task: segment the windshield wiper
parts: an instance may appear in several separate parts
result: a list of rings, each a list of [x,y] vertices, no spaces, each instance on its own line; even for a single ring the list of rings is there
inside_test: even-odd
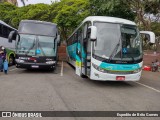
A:
[[[135,60],[133,56],[129,55],[132,59],[132,60],[135,64]]]
[[[135,60],[133,56],[129,54],[127,54],[132,60],[135,64]]]
[[[32,45],[28,50],[25,55],[29,55],[27,54],[31,51],[30,50],[34,48],[35,44],[35,38],[34,41],[32,44]]]
[[[109,61],[111,61],[113,57],[114,57],[116,52],[117,52],[119,45],[120,47],[121,38],[119,38],[119,40],[117,44],[109,58]]]
[[[42,51],[43,54],[46,58],[46,55],[44,51],[39,42],[38,40],[38,45]]]

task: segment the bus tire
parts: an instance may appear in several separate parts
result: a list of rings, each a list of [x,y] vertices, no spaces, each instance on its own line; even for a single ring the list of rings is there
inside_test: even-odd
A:
[[[49,70],[52,72],[55,73],[56,69],[57,68],[53,68]]]
[[[10,55],[8,63],[10,67],[11,66],[14,65],[14,59],[15,61],[14,56]]]
[[[82,72],[80,75],[81,78],[86,78],[86,77]]]

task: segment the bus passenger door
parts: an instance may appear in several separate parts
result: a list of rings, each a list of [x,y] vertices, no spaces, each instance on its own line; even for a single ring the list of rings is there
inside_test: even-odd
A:
[[[87,28],[91,25],[89,23],[85,23],[83,29],[83,37],[82,44],[82,48],[81,49],[83,50],[81,50],[83,54],[82,55],[82,74],[89,77],[90,75],[90,70],[91,64],[90,66],[91,62],[91,42],[89,37],[90,35],[90,30]]]
[[[81,49],[79,41],[76,46],[76,62],[75,64],[76,68],[75,66],[76,70],[75,70],[77,75],[80,76],[81,76],[81,64],[82,66],[81,57]]]
[[[81,49],[82,45],[81,46],[82,35],[82,31],[80,28],[77,32],[76,37],[77,41],[76,44],[77,42],[76,47],[76,61],[75,65],[76,67],[75,66],[76,70],[75,70],[77,75],[80,76],[81,76],[82,72],[82,60],[81,56],[82,58],[82,53]]]
[[[84,40],[83,38],[83,43],[82,47],[83,45],[82,52],[83,52],[82,59],[82,71],[83,75],[88,76],[90,75],[90,69],[91,55],[91,44],[90,39],[86,38]]]

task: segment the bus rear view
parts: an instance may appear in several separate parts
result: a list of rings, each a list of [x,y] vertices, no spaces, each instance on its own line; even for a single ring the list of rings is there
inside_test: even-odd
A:
[[[17,36],[16,43],[16,59],[15,57],[16,63],[16,67],[18,68],[35,69],[33,68],[44,69],[49,69],[54,70],[55,67],[57,62],[57,46],[60,40],[60,36],[58,34],[58,29],[56,24],[48,22],[37,21],[33,20],[25,20],[21,21],[18,29],[18,33],[12,32],[10,33],[9,40],[11,43],[10,38],[11,38],[15,35]]]

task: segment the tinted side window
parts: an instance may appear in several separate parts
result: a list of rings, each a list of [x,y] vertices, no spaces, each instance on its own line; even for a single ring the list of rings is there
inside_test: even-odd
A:
[[[3,37],[8,38],[8,28],[5,26],[3,26]]]
[[[82,39],[82,34],[83,36],[82,32],[82,28],[79,28],[78,33],[78,41],[81,41]]]
[[[73,43],[76,43],[78,40],[78,36],[76,35],[78,35],[76,31],[73,36]]]
[[[2,34],[2,25],[0,23],[0,36],[4,36]]]
[[[89,24],[85,23],[83,29],[83,37],[84,39],[87,38],[87,33],[88,25]]]

